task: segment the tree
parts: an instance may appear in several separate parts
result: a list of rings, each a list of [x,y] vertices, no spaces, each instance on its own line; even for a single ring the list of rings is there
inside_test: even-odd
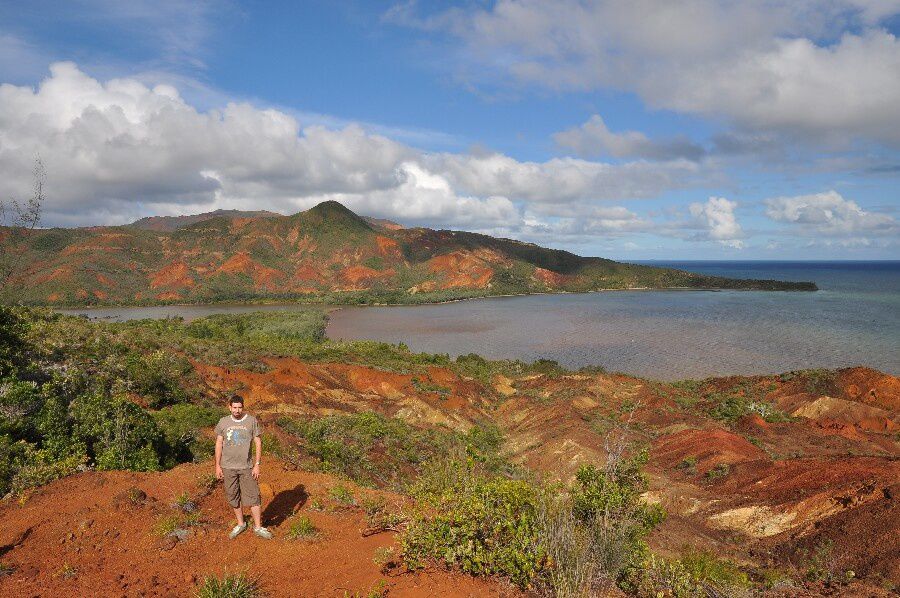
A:
[[[13,198],[8,201],[0,200],[0,291],[5,290],[6,285],[16,272],[22,255],[22,251],[17,251],[14,241],[22,236],[23,232],[33,230],[40,222],[42,206],[45,199],[45,191],[46,173],[41,159],[39,155],[35,159],[32,173],[33,181],[33,194],[27,201],[21,202]]]

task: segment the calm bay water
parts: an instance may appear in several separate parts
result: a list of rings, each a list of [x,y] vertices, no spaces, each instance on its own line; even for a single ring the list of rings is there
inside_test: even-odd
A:
[[[601,365],[609,369],[664,380],[732,374],[776,373],[801,368],[865,365],[900,375],[900,261],[886,262],[652,262],[657,265],[728,277],[815,281],[821,290],[814,293],[731,291],[631,291],[497,298],[424,306],[342,308],[332,313],[327,332],[330,338],[368,339],[407,344],[412,350],[455,355],[474,352],[490,358],[553,359],[569,367]],[[222,306],[218,305],[80,310],[71,311],[114,320],[174,316],[190,320],[207,314],[299,309],[303,306]]]
[[[900,375],[900,262],[652,262],[657,265],[728,277],[815,281],[821,290],[814,293],[731,291],[629,291],[499,298],[431,306],[348,308],[333,313],[327,331],[329,337],[404,342],[414,351],[445,352],[454,355],[475,352],[489,358],[553,359],[569,367],[601,365],[609,369],[664,380],[734,374],[774,373],[803,368],[865,365]]]

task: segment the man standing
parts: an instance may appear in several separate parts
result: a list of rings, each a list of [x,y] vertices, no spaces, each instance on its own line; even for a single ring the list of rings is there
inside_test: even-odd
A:
[[[274,535],[261,524],[261,500],[258,482],[260,471],[261,447],[261,428],[256,418],[244,412],[244,400],[238,394],[229,398],[229,407],[231,414],[220,419],[215,429],[216,437],[215,454],[216,478],[224,480],[225,498],[233,509],[238,523],[229,534],[229,538],[234,539],[247,529],[243,509],[244,505],[250,507],[254,525],[254,534],[265,539],[271,539]],[[255,443],[255,463],[251,465],[250,445]]]

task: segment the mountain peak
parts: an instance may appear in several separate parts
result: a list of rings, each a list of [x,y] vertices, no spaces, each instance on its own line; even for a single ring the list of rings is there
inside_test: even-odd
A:
[[[329,200],[318,204],[312,208],[297,215],[312,222],[319,224],[338,224],[340,223],[349,224],[358,229],[373,230],[367,221],[363,218],[339,202],[333,200]]]
[[[338,201],[332,200],[327,200],[318,204],[306,211],[309,214],[336,215],[347,215],[356,217],[360,217],[358,215]]]

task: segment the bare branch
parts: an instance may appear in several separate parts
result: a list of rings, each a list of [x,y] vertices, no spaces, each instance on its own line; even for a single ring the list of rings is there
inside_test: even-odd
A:
[[[9,217],[9,229],[0,239],[0,291],[4,290],[7,283],[17,271],[23,253],[14,243],[21,235],[22,231],[30,231],[37,227],[41,217],[42,207],[45,200],[45,193],[46,173],[43,162],[38,154],[35,158],[32,172],[33,180],[33,189],[32,196],[24,203],[12,198],[7,202],[0,200],[0,226],[6,226]]]

